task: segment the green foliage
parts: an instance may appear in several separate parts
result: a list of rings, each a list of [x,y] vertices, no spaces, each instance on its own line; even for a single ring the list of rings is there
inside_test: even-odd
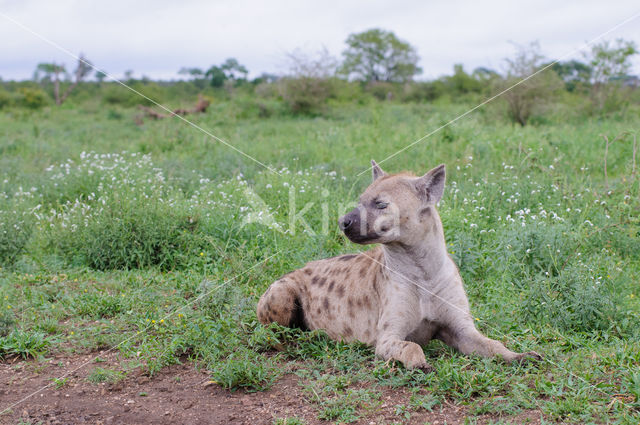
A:
[[[379,29],[372,29],[361,33],[352,34],[346,39],[347,49],[343,52],[344,60],[340,72],[346,76],[368,82],[376,81],[397,82],[407,82],[422,71],[417,65],[419,58],[415,49],[410,44],[399,39],[392,32]]]
[[[519,48],[514,58],[507,59],[508,67],[507,77],[503,80],[497,80],[496,85],[497,90],[501,92],[508,89],[502,96],[506,103],[509,118],[514,122],[524,126],[532,116],[542,114],[546,106],[550,103],[558,90],[562,87],[562,82],[555,72],[541,72],[536,74],[543,66],[544,57],[541,55],[538,43],[533,43],[528,46]]]
[[[2,311],[0,314],[0,337],[4,337],[8,335],[14,327],[15,321],[10,312]]]
[[[289,417],[285,418],[279,418],[274,421],[274,425],[304,425],[304,421],[303,420],[296,417]]]
[[[142,268],[156,266],[162,269],[171,269],[189,264],[190,259],[203,249],[204,235],[200,230],[199,212],[185,204],[184,196],[178,189],[164,183],[165,177],[154,168],[148,157],[132,155],[128,157],[117,155],[101,156],[97,155],[85,155],[83,161],[72,169],[64,164],[58,167],[67,173],[57,173],[51,167],[51,177],[58,192],[57,201],[61,203],[60,211],[47,218],[47,229],[42,242],[64,258],[69,264],[84,265],[98,270]]]
[[[32,234],[33,216],[27,211],[26,202],[19,199],[7,199],[7,195],[0,192],[0,199],[4,198],[3,204],[0,208],[0,267],[7,267],[13,264],[24,250]],[[25,195],[31,196],[31,192],[24,192]]]
[[[10,93],[5,90],[1,88],[0,89],[0,110],[9,106],[13,103],[13,97]]]
[[[30,109],[39,109],[45,106],[49,103],[49,97],[43,90],[35,88],[26,87],[22,87],[17,90],[19,95],[16,102],[20,105]]]
[[[102,93],[102,100],[106,103],[112,105],[125,105],[129,106],[139,101],[135,94],[131,92],[125,88],[119,85],[112,84],[108,84],[108,87],[105,88]],[[142,98],[139,100],[142,101]]]
[[[0,337],[0,359],[9,356],[19,356],[25,359],[29,357],[37,357],[43,354],[52,341],[43,333],[16,329],[4,337]]]
[[[224,388],[233,389],[242,388],[248,391],[263,391],[269,388],[278,376],[277,368],[275,368],[272,360],[266,357],[259,355],[247,350],[240,349],[215,365],[212,370],[212,379]]]
[[[617,39],[613,44],[608,40],[592,45],[591,52],[586,55],[590,65],[591,96],[593,107],[596,112],[612,112],[625,108],[628,103],[628,91],[621,87],[623,81],[631,67],[631,58],[638,53],[637,47],[634,42]]]
[[[123,86],[117,83],[110,83],[104,84],[105,88],[102,95],[103,102],[112,105],[133,106],[140,105],[149,106],[154,105],[154,102],[160,103],[164,102],[166,90],[157,83],[138,81],[132,81],[129,85],[130,89]]]
[[[456,64],[454,67],[454,72],[452,76],[446,78],[446,82],[451,88],[450,90],[457,95],[462,95],[470,93],[477,93],[482,92],[485,86],[484,82],[477,79],[465,72],[462,64]]]
[[[74,304],[76,314],[96,319],[103,318],[110,318],[115,316],[124,310],[122,297],[99,294],[82,294],[74,300],[73,304]]]
[[[548,323],[564,331],[592,332],[597,331],[616,331],[625,326],[625,318],[627,314],[621,307],[623,302],[621,294],[616,290],[615,283],[609,278],[595,275],[596,271],[583,264],[571,266],[564,270],[557,276],[541,275],[536,276],[529,284],[529,289],[522,300],[522,310],[525,315],[525,319],[533,323]]]
[[[572,61],[560,62],[556,62],[550,68],[564,81],[566,89],[570,92],[572,92],[581,86],[587,85],[589,83],[592,70],[590,66],[577,60],[570,60]]]
[[[220,65],[212,65],[204,74],[204,76],[210,79],[210,86],[218,88],[223,87],[226,81],[237,83],[246,81],[246,78],[248,71],[245,66],[241,65],[235,58],[228,58],[225,62]],[[190,72],[188,68],[185,72],[189,72],[193,75],[200,75],[199,70],[191,69]]]
[[[305,77],[291,78],[286,77],[279,81],[280,93],[289,110],[295,115],[316,115],[321,113],[326,110],[327,99],[332,95],[332,85],[330,80],[322,78]]]
[[[122,371],[118,371],[99,367],[96,367],[89,373],[86,379],[90,382],[94,384],[105,383],[110,383],[112,384],[124,379],[125,375]]]

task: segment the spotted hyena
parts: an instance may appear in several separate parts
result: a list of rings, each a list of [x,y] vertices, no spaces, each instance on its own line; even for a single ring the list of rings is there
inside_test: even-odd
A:
[[[373,182],[360,197],[358,206],[339,219],[339,227],[351,241],[360,244],[381,244],[368,251],[315,261],[282,277],[271,285],[260,299],[257,309],[258,318],[264,324],[275,322],[285,326],[325,330],[331,338],[347,341],[358,340],[375,347],[376,354],[384,359],[396,359],[409,368],[430,369],[421,346],[436,338],[466,354],[475,354],[488,357],[499,356],[508,362],[541,358],[536,352],[518,353],[509,350],[501,342],[487,338],[476,329],[459,271],[447,252],[442,225],[436,206],[443,194],[445,179],[445,165],[440,165],[419,178],[409,173],[388,175],[373,161]]]

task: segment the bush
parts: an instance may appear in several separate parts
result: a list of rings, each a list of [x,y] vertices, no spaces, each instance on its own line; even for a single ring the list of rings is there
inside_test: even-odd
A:
[[[2,109],[11,105],[13,98],[10,93],[2,89],[0,89],[0,109]]]
[[[134,93],[121,86],[112,85],[108,87],[103,90],[102,100],[106,103],[112,105],[130,105],[134,101],[133,98],[138,96]]]
[[[529,121],[530,117],[541,114],[546,106],[553,100],[554,95],[564,87],[563,82],[555,72],[542,72],[530,78],[536,72],[542,68],[544,58],[539,52],[539,47],[535,42],[527,47],[521,47],[513,59],[508,59],[508,73],[506,79],[495,79],[496,91],[500,92],[509,88],[502,96],[507,105],[508,116],[514,122],[524,126]]]
[[[129,86],[146,97],[146,98],[130,90],[115,83],[104,89],[102,98],[103,102],[112,105],[132,106],[141,105],[149,106],[154,104],[148,98],[161,104],[164,100],[165,90],[160,86],[154,83],[149,83],[135,82]]]
[[[18,99],[18,103],[22,106],[32,109],[39,109],[49,104],[49,97],[42,89],[26,87],[22,87],[18,89],[19,96]]]
[[[29,332],[21,330],[14,330],[11,333],[4,337],[0,337],[0,360],[6,356],[19,356],[25,359],[29,357],[37,357],[45,352],[51,341],[47,337],[44,333],[38,332]]]
[[[546,274],[553,277],[558,274],[565,261],[575,248],[575,237],[565,225],[549,225],[545,223],[531,223],[526,228],[510,232],[506,245],[501,248],[504,252],[509,252],[512,257],[511,271],[523,281],[539,274]]]
[[[577,264],[562,271],[558,276],[550,277],[543,275],[538,275],[532,283],[522,302],[522,310],[527,321],[538,323],[547,323],[553,326],[566,331],[580,331],[584,332],[607,331],[626,322],[626,315],[618,306],[622,303],[620,294],[611,280],[597,275],[584,264]]]
[[[404,89],[401,96],[401,100],[404,102],[430,102],[435,100],[444,95],[446,91],[446,88],[443,82],[439,80],[437,80],[430,82],[413,82],[404,85]]]
[[[216,364],[212,372],[212,376],[214,381],[224,388],[232,389],[243,388],[249,391],[263,391],[268,389],[279,375],[277,370],[274,366],[272,360],[260,355],[256,356],[256,353],[246,349],[240,349],[232,354],[226,359]]]
[[[280,94],[287,105],[290,112],[294,114],[307,115],[317,115],[325,111],[327,101],[332,93],[330,80],[325,78],[303,77],[294,78],[293,77],[284,78],[279,81]]]
[[[161,170],[154,167],[149,155],[129,154],[83,154],[79,163],[70,160],[62,164],[48,168],[52,190],[44,190],[50,194],[42,200],[47,203],[58,204],[58,208],[38,216],[38,226],[43,229],[40,242],[47,249],[51,249],[70,264],[86,266],[98,270],[143,268],[156,266],[164,270],[182,267],[188,264],[191,258],[204,249],[205,239],[210,236],[200,227],[201,208],[196,202],[186,198],[179,189],[167,183]],[[213,218],[206,223],[215,223]]]
[[[169,206],[154,200],[146,202],[132,202],[128,199],[113,204],[95,218],[91,225],[86,227],[83,236],[77,240],[84,242],[79,246],[75,243],[71,243],[71,251],[67,251],[67,257],[81,255],[84,263],[97,270],[144,268],[152,266],[158,266],[163,269],[174,269],[180,262],[179,255],[188,250],[193,235],[191,231],[195,226],[188,218],[177,213]]]

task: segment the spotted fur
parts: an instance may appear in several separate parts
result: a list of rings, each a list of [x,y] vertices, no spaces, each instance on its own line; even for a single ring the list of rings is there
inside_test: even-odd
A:
[[[350,254],[311,262],[275,281],[261,297],[257,309],[258,319],[264,324],[276,322],[283,326],[325,330],[332,339],[347,341],[360,341],[375,347],[376,354],[384,359],[396,359],[409,368],[430,369],[421,346],[436,338],[466,354],[500,357],[507,361],[541,358],[536,352],[518,353],[509,350],[500,342],[487,338],[476,329],[459,271],[447,252],[442,225],[436,206],[443,194],[445,177],[444,165],[438,166],[420,178],[408,173],[388,175],[372,160],[374,181],[361,196],[358,206],[339,220],[340,227],[351,241],[360,244],[380,243],[377,247],[359,254]]]

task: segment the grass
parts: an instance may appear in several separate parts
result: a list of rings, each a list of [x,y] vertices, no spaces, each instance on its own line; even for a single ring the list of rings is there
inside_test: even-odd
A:
[[[114,370],[96,367],[89,373],[86,379],[90,382],[94,384],[105,383],[115,383],[124,378],[125,374],[120,371],[114,371]]]
[[[377,360],[369,347],[332,341],[321,333],[259,326],[254,312],[257,299],[275,278],[311,260],[362,249],[347,242],[335,227],[336,219],[369,183],[368,160],[381,160],[464,110],[468,105],[413,105],[375,104],[364,107],[334,107],[327,116],[312,118],[240,118],[218,103],[209,114],[193,118],[202,126],[280,172],[276,175],[173,119],[134,126],[132,109],[107,110],[88,102],[84,107],[47,108],[37,112],[1,111],[0,125],[0,358],[39,357],[58,352],[83,352],[116,346],[123,355],[141,362],[151,375],[174,362],[195,361],[211,372],[212,379],[225,388],[266,391],[284,373],[297,373],[301,388],[320,419],[337,422],[356,421],[379,409],[384,392],[399,387],[412,392],[409,400],[394,407],[399,424],[416,412],[438,409],[445,402],[467,406],[470,424],[489,414],[498,424],[521,412],[535,410],[548,422],[585,423],[637,423],[640,418],[640,292],[640,209],[638,181],[631,178],[631,144],[618,142],[608,150],[609,188],[604,184],[602,133],[613,136],[629,129],[637,131],[637,122],[624,118],[555,120],[522,129],[502,122],[489,109],[468,117],[383,164],[386,170],[423,172],[443,161],[448,167],[447,189],[440,209],[451,254],[460,267],[480,330],[519,351],[541,351],[548,360],[538,365],[506,365],[496,361],[463,356],[434,340],[424,351],[437,372],[426,374]],[[87,378],[94,383],[120,379],[117,372],[95,367]],[[286,418],[277,423],[302,423],[296,418]],[[290,194],[295,194],[295,211],[290,210]]]

